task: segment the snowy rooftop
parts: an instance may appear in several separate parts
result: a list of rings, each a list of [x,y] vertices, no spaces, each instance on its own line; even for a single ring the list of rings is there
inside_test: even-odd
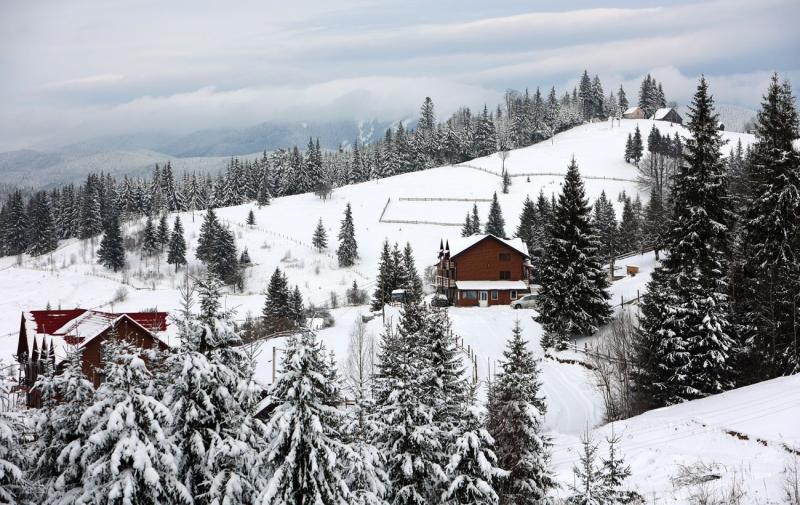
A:
[[[467,237],[460,237],[449,241],[450,258],[451,258],[463,252],[476,244],[482,240],[490,237],[500,241],[524,255],[529,257],[529,253],[526,245],[520,238],[506,239],[484,234],[485,235],[474,235]]]
[[[640,109],[639,107],[635,106],[634,107],[630,107],[624,111],[624,114],[631,114],[635,112]]]
[[[72,345],[83,347],[111,326],[116,324],[124,318],[152,333],[165,344],[170,345],[169,339],[163,338],[170,326],[166,321],[167,314],[162,312],[110,313],[84,309],[29,311],[23,313],[27,348],[31,353],[35,349],[40,353],[45,347],[53,353],[57,364],[66,357],[67,346]]]
[[[665,108],[661,108],[657,109],[653,115],[653,119],[659,120],[664,118],[669,112],[673,110],[673,108],[667,107]]]

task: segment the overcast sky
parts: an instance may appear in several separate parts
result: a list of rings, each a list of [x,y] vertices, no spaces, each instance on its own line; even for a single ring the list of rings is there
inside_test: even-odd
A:
[[[800,87],[800,0],[634,1],[607,2],[602,8],[594,1],[458,0],[431,1],[315,0],[274,1],[146,0],[0,1],[0,150],[18,149],[57,139],[146,131],[187,132],[205,128],[249,126],[267,120],[388,119],[415,116],[423,97],[429,94],[442,115],[459,105],[497,104],[505,88],[571,87],[584,68],[599,75],[607,91],[623,83],[630,96],[635,96],[638,79],[648,71],[662,81],[668,98],[686,104],[698,75],[705,72],[718,101],[756,108],[770,73],[776,70]]]

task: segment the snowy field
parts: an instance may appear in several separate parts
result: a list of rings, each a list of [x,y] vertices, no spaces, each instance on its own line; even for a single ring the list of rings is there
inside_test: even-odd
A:
[[[435,262],[440,239],[459,237],[461,227],[379,222],[380,215],[391,197],[383,219],[461,223],[473,204],[471,199],[490,199],[497,190],[509,235],[514,232],[525,195],[535,198],[542,188],[547,196],[558,193],[564,176],[535,173],[565,173],[570,157],[575,156],[586,184],[587,196],[593,200],[604,189],[621,214],[618,193],[636,194],[635,167],[622,160],[625,139],[638,123],[645,138],[653,122],[647,120],[623,120],[620,128],[606,123],[588,124],[557,135],[553,141],[513,151],[505,163],[511,174],[533,174],[514,178],[509,194],[500,194],[500,177],[468,166],[449,166],[336,189],[328,202],[307,194],[276,199],[263,209],[251,204],[217,210],[219,217],[234,230],[239,251],[246,247],[254,264],[247,270],[245,293],[227,293],[224,304],[236,310],[238,319],[261,312],[266,284],[276,266],[285,271],[291,284],[298,284],[307,303],[327,304],[333,291],[341,301],[354,280],[371,294],[382,240],[412,244],[420,273]],[[732,472],[745,465],[741,475],[749,487],[774,491],[785,452],[773,443],[761,444],[752,437],[798,445],[800,411],[800,398],[779,394],[786,388],[800,389],[798,381],[787,379],[668,409],[652,412],[614,426],[625,438],[622,448],[635,469],[634,484],[644,492],[681,496],[682,490],[672,490],[669,479],[678,464],[708,457]],[[9,362],[15,351],[21,310],[81,307],[120,311],[151,309],[174,311],[179,303],[176,285],[181,281],[166,264],[143,263],[137,255],[127,254],[128,271],[116,274],[96,265],[89,244],[73,240],[65,242],[48,258],[0,258],[0,359]],[[555,440],[554,460],[563,483],[570,482],[577,438],[583,430],[600,426],[603,421],[603,405],[589,372],[582,366],[558,363],[546,358],[541,361],[543,389],[549,407],[545,423]],[[479,382],[493,374],[514,323],[518,318],[532,350],[541,356],[541,328],[532,320],[533,310],[450,308],[455,333],[474,356]],[[337,325],[320,332],[321,339],[343,362],[354,322],[369,310],[365,307],[343,307],[332,311]],[[352,205],[360,258],[354,269],[339,269],[335,258],[336,236],[346,203]],[[655,261],[652,254],[627,259],[616,266],[638,265],[640,274],[616,281],[610,290],[614,304],[633,299],[643,291]],[[204,212],[180,213],[189,247],[190,272],[197,272],[199,265],[193,256]],[[277,340],[263,344],[258,355],[257,379],[266,385],[272,381],[272,347],[282,348],[283,342]],[[320,254],[310,247],[312,231],[320,217],[329,233],[329,251]],[[500,158],[492,156],[467,162],[470,166],[500,172]],[[728,436],[719,424],[724,417],[742,422],[723,426],[752,434],[749,441]],[[376,338],[382,331],[382,321],[376,317],[366,327]],[[724,133],[733,145],[740,137],[745,145],[752,142],[752,135]],[[142,221],[126,224],[126,235],[142,229]],[[254,210],[256,225],[250,228],[244,224],[249,210]],[[409,201],[404,198],[466,199],[462,201]],[[487,218],[488,202],[478,202],[482,222]],[[660,123],[662,133],[687,130]],[[779,417],[752,417],[777,410],[781,406]],[[393,308],[386,313],[395,322],[399,314]],[[756,470],[753,460],[770,462]],[[598,437],[611,429],[599,427]]]

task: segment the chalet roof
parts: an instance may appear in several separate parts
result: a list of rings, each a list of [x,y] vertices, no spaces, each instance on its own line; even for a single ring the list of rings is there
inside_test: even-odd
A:
[[[23,312],[27,348],[31,353],[34,348],[41,350],[47,346],[54,356],[56,364],[66,358],[67,346],[83,347],[110,327],[124,320],[136,325],[150,333],[166,345],[171,345],[160,333],[167,330],[167,312],[110,313],[85,309],[74,309],[70,310],[42,310]],[[23,342],[19,340],[18,353],[19,355]]]
[[[674,109],[670,107],[665,107],[667,108],[661,108],[657,109],[653,115],[653,119],[657,120],[661,120],[665,118],[670,112],[674,110]]]
[[[522,281],[513,281],[501,280],[499,281],[456,281],[456,288],[460,290],[481,290],[485,291],[490,290],[527,290],[528,286]]]
[[[640,107],[636,106],[632,106],[634,107],[630,107],[624,111],[624,114],[630,114],[634,113],[639,110],[641,110]]]
[[[486,239],[492,239],[497,240],[527,257],[529,257],[529,253],[526,245],[520,238],[506,239],[500,238],[490,234],[485,234],[481,235],[474,235],[467,237],[462,237],[449,241],[450,259],[460,254]]]

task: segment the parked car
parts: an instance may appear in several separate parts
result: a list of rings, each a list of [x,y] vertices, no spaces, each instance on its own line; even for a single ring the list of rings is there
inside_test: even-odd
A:
[[[530,308],[535,308],[539,295],[537,294],[529,294],[521,297],[511,302],[510,306],[515,309]]]
[[[440,294],[435,294],[431,299],[431,306],[436,307],[445,307],[449,306],[449,301],[446,295]]]

